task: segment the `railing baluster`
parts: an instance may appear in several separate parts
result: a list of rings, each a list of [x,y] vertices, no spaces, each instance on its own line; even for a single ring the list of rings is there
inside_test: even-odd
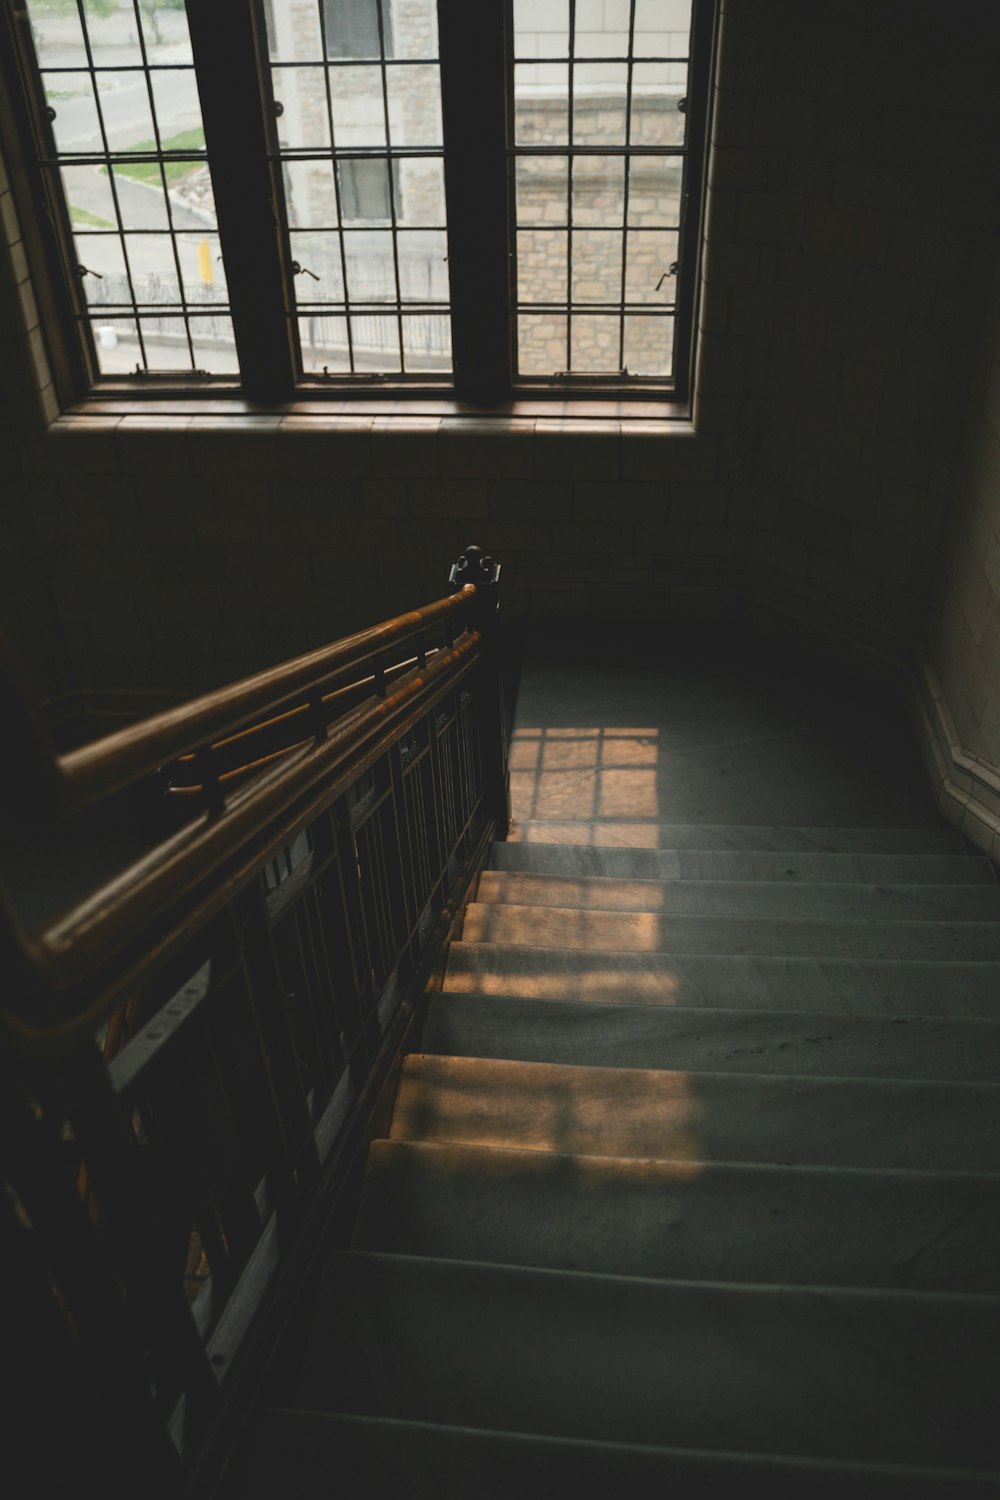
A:
[[[279,1195],[289,1192],[296,1196],[301,1191],[300,1172],[308,1179],[315,1175],[316,1162],[301,1079],[285,1005],[280,972],[275,956],[262,889],[258,881],[241,897],[244,915],[241,936],[244,976],[260,1045],[261,1061],[266,1073],[276,1141],[280,1143],[281,1159],[273,1163],[272,1170],[279,1174]]]
[[[477,546],[469,546],[452,570],[450,581],[456,588],[472,583],[476,588],[474,617],[483,639],[483,690],[478,703],[488,806],[495,823],[497,839],[506,839],[510,824],[510,790],[507,757],[507,733],[504,703],[503,664],[499,625],[499,588],[500,566]]]
[[[253,1198],[253,1187],[229,1105],[228,1095],[215,1053],[213,1042],[207,1026],[195,1023],[196,1034],[189,1051],[191,1071],[196,1080],[206,1118],[207,1145],[216,1163],[216,1175],[223,1223],[231,1251],[237,1257],[242,1256],[253,1243],[259,1227],[259,1218]]]
[[[195,753],[195,770],[202,784],[204,804],[209,817],[219,817],[225,811],[225,800],[215,762],[215,757],[211,746],[203,746]]]
[[[145,1474],[190,1463],[235,1384],[232,1329],[270,1296],[273,1230],[280,1223],[279,1300],[298,1282],[286,1266],[317,1212],[322,1190],[346,1174],[346,1145],[357,1140],[449,920],[475,871],[470,857],[506,831],[506,774],[496,601],[498,570],[471,547],[455,571],[456,594],[36,768],[32,806],[87,805],[155,773],[155,788],[174,787],[175,828],[128,870],[30,939],[5,915],[0,928],[0,969],[11,1009],[0,1011],[2,1169],[33,1228],[23,1230],[40,1286],[54,1286],[51,1314],[121,1430],[140,1448]],[[198,1296],[191,1277],[210,1276],[211,1297]]]
[[[71,1111],[101,1208],[102,1230],[121,1257],[119,1268],[124,1281],[131,1320],[152,1340],[152,1348],[165,1362],[166,1372],[175,1374],[179,1395],[186,1397],[186,1420],[189,1432],[201,1431],[217,1406],[218,1391],[200,1339],[178,1283],[174,1283],[159,1228],[149,1211],[149,1199],[102,1059],[94,1046],[76,1054],[68,1083]]]
[[[0,1080],[0,1120],[10,1180],[29,1215],[38,1263],[53,1283],[53,1299],[86,1348],[92,1377],[115,1425],[132,1428],[147,1465],[159,1459],[169,1467],[176,1462],[157,1412],[143,1390],[136,1388],[136,1371],[146,1363],[140,1333],[123,1304],[118,1269],[101,1243],[67,1167],[60,1105],[30,1099],[21,1081],[7,1076]],[[49,1096],[59,1093],[50,1079]]]

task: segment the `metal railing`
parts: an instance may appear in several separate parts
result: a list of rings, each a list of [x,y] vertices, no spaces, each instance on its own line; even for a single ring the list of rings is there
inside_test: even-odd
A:
[[[471,547],[453,570],[454,595],[48,761],[28,782],[21,818],[102,803],[123,787],[155,773],[186,819],[119,876],[39,931],[26,935],[8,915],[0,922],[0,1110],[3,1118],[0,1234],[21,1268],[0,1292],[19,1330],[4,1359],[26,1369],[42,1344],[54,1350],[69,1411],[100,1413],[95,1473],[126,1472],[138,1492],[176,1494],[220,1423],[227,1400],[262,1354],[254,1329],[286,1299],[324,1219],[324,1203],[345,1178],[426,978],[490,839],[507,833],[508,799],[496,599],[498,568]],[[45,1430],[59,1435],[60,1415],[48,1411]]]

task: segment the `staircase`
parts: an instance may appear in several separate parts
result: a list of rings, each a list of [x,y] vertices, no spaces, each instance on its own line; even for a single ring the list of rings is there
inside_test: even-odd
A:
[[[364,1495],[466,1500],[586,1496],[895,1497],[1000,1494],[1000,894],[993,867],[938,818],[896,709],[843,679],[791,683],[779,665],[753,675],[722,658],[628,671],[593,658],[575,668],[540,660],[524,676],[513,755],[513,837],[494,848],[424,1026],[420,1052],[407,1057],[389,1137],[372,1144],[353,1248],[331,1257],[295,1399],[267,1413],[268,1451],[280,1451],[285,1493],[327,1496],[348,1480]]]

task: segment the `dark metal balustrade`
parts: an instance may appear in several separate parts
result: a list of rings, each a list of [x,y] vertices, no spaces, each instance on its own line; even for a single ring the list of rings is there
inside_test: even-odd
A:
[[[16,1332],[3,1359],[23,1380],[26,1423],[46,1404],[45,1429],[59,1442],[73,1420],[92,1452],[74,1455],[79,1469],[147,1494],[180,1492],[223,1427],[233,1391],[249,1389],[363,1137],[364,1128],[453,917],[491,838],[506,834],[508,801],[497,629],[497,568],[472,547],[452,572],[457,593],[58,758],[43,758],[20,699],[9,687],[24,818],[98,803],[140,778],[157,776],[181,822],[128,870],[42,930],[25,935],[8,916],[1,924],[0,1090],[3,1130],[0,1230],[10,1267],[2,1295]]]

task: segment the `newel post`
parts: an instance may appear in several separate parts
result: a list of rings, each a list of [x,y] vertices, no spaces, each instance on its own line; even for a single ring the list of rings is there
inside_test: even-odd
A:
[[[477,589],[474,614],[475,624],[482,637],[483,663],[483,690],[477,697],[477,710],[480,725],[487,807],[495,822],[495,838],[506,839],[510,824],[510,782],[507,753],[507,736],[499,607],[499,588],[500,566],[477,545],[469,545],[450,570],[449,581],[456,590],[472,583]]]

